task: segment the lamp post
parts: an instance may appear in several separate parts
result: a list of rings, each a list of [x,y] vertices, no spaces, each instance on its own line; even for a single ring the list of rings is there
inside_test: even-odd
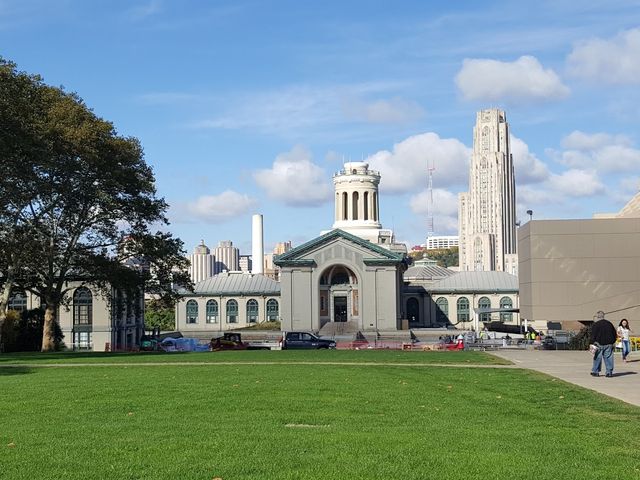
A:
[[[533,214],[533,210],[527,210],[526,213],[529,215],[529,219],[531,222]]]

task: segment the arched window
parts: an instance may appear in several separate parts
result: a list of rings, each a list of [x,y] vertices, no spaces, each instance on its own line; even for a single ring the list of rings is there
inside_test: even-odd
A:
[[[80,288],[76,289],[73,296],[73,311],[74,325],[92,325],[92,295],[90,289],[81,286]]]
[[[418,300],[415,298],[409,298],[407,301],[407,309],[406,307],[407,314],[407,318],[411,326],[412,325],[416,325],[420,323],[419,304]]]
[[[246,307],[247,321],[249,323],[256,323],[258,320],[259,308],[258,303],[255,299],[250,299],[247,303]]]
[[[436,301],[436,317],[437,323],[448,323],[448,300],[444,297],[439,297]]]
[[[342,220],[347,220],[348,218],[348,194],[345,192],[343,192],[342,197]]]
[[[193,324],[197,323],[198,319],[198,303],[194,300],[189,300],[186,305],[186,324]]]
[[[457,322],[468,322],[470,318],[469,305],[469,300],[465,297],[460,297],[457,301]]]
[[[483,308],[491,308],[491,302],[489,298],[487,297],[481,297],[478,301],[478,308],[482,309]],[[489,313],[484,313],[480,314],[479,319],[482,322],[489,322],[490,320],[491,314]]]
[[[512,298],[504,296],[500,300],[500,307],[501,309],[508,308],[513,308]],[[503,322],[511,322],[513,316],[511,312],[503,312],[501,313],[500,314],[500,320]]]
[[[218,317],[219,313],[218,302],[212,299],[207,301],[206,308],[206,323],[218,323]]]
[[[21,312],[27,310],[27,298],[25,292],[17,291],[9,298],[7,306],[7,310],[12,310],[17,312]]]
[[[266,307],[267,321],[273,322],[278,320],[279,316],[279,305],[276,299],[269,299],[267,302]]]
[[[359,193],[357,192],[353,192],[352,197],[352,219],[354,220],[358,220],[358,213]]]
[[[227,301],[226,306],[226,313],[227,323],[238,323],[238,302],[233,299]]]
[[[364,206],[363,219],[365,220],[369,220],[369,192],[365,192],[364,195],[364,200],[363,204]]]

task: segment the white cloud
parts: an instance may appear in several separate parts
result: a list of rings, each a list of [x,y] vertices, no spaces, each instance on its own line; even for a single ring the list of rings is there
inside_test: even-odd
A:
[[[623,135],[612,135],[605,133],[588,134],[580,131],[574,131],[562,139],[562,145],[564,149],[579,150],[594,150],[598,148],[613,144],[626,145],[631,145],[631,140],[627,137]]]
[[[441,233],[446,233],[457,232],[458,226],[458,198],[457,194],[444,189],[433,189],[433,225],[434,231]],[[412,212],[423,219],[427,219],[428,212],[429,194],[426,189],[411,197],[409,203]]]
[[[433,215],[457,216],[458,208],[458,196],[456,194],[444,189],[433,189]],[[428,214],[429,193],[426,189],[410,197],[410,206],[412,211],[419,215],[424,215]]]
[[[631,139],[623,135],[613,135],[605,133],[598,133],[590,134],[579,131],[573,131],[562,140],[562,145],[566,150],[559,152],[551,152],[556,158],[558,162],[572,168],[592,168],[602,173],[621,172],[632,172],[640,169],[640,149],[634,148]]]
[[[456,139],[442,139],[437,134],[430,132],[409,137],[401,142],[394,145],[392,152],[385,150],[377,152],[366,159],[374,170],[380,170],[382,177],[380,187],[382,191],[393,193],[411,192],[427,185],[428,178],[428,164],[435,168],[433,175],[434,186],[441,187],[463,184],[467,181],[469,160],[472,151]]]
[[[522,56],[513,62],[505,62],[489,59],[464,59],[462,68],[455,77],[456,85],[466,100],[477,100],[489,102],[502,102],[513,103],[560,99],[569,95],[570,91],[561,81],[555,72],[551,69],[544,69],[538,60],[532,56]]]
[[[312,162],[312,154],[302,146],[295,146],[291,151],[278,155],[275,160],[271,169],[262,169],[253,173],[254,180],[267,194],[271,198],[282,202],[290,206],[313,206],[322,204],[332,199],[333,188],[327,181],[329,177],[323,169]]]
[[[205,195],[200,197],[193,201],[177,207],[177,221],[191,221],[196,220],[220,223],[234,218],[247,213],[252,208],[256,205],[255,200],[246,194],[241,194],[232,190],[228,190],[216,195]]]
[[[510,141],[511,152],[513,157],[516,184],[521,185],[535,183],[545,180],[550,175],[547,166],[532,153],[530,152],[527,144],[523,141],[515,136],[511,136]]]
[[[229,106],[221,115],[193,124],[194,128],[237,129],[254,129],[265,133],[290,135],[296,130],[343,124],[351,122],[384,123],[408,122],[422,117],[424,113],[421,107],[416,103],[395,97],[380,99],[404,86],[398,83],[372,82],[359,84],[323,86],[311,85],[291,85],[278,90],[258,92],[250,94],[244,93],[240,96],[233,96],[221,100]]]
[[[594,38],[580,42],[574,48],[567,58],[568,72],[577,77],[599,81],[610,84],[640,84],[640,27],[621,32],[611,39]]]
[[[586,170],[570,169],[558,175],[554,174],[550,177],[549,184],[552,189],[567,196],[576,197],[587,197],[602,193],[605,189],[596,172],[592,170]]]
[[[423,118],[425,114],[424,110],[419,104],[396,97],[388,100],[382,99],[368,102],[362,101],[354,101],[345,105],[344,109],[347,115],[357,120],[373,123],[405,123],[417,120]]]

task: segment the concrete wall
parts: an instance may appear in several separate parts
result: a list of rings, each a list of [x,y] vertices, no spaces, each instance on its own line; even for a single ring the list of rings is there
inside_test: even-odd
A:
[[[520,300],[521,317],[536,322],[557,322],[575,328],[575,321],[590,321],[598,309],[607,312],[607,318],[616,323],[622,318],[628,318],[631,324],[640,320],[640,219],[615,218],[611,219],[560,220],[531,221],[518,230]]]

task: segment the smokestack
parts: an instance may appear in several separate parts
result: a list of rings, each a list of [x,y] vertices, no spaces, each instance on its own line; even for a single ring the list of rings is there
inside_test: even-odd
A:
[[[252,273],[263,274],[264,256],[263,216],[260,214],[255,214],[252,218]]]

